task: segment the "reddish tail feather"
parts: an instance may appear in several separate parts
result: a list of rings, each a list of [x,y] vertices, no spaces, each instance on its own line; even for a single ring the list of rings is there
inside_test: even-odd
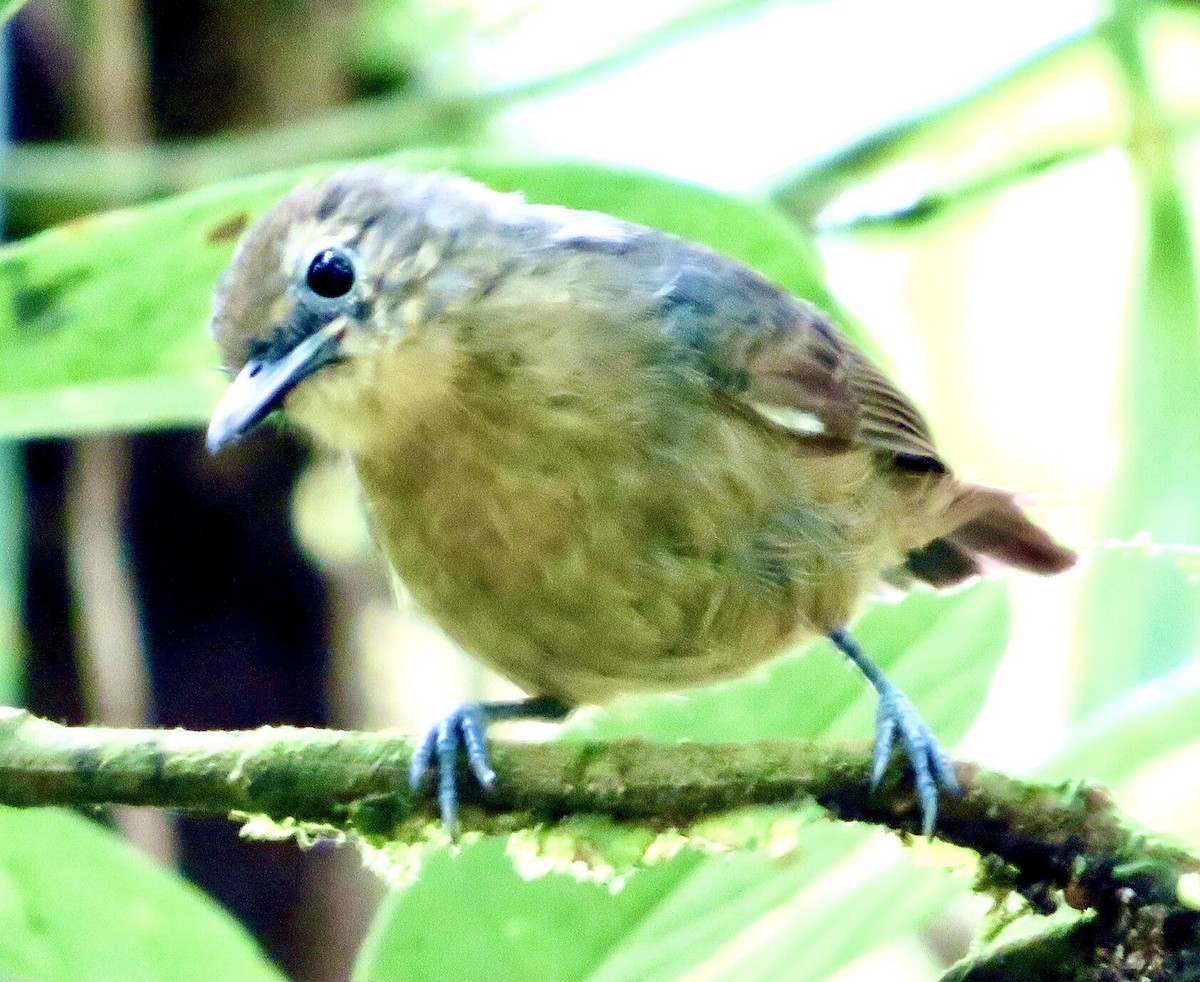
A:
[[[909,553],[905,566],[913,576],[939,588],[952,586],[984,571],[983,560],[987,559],[1040,575],[1053,575],[1064,571],[1074,564],[1077,554],[1056,542],[1049,534],[1026,516],[1008,493],[985,487],[966,485],[952,512],[961,510],[970,517],[924,547]]]

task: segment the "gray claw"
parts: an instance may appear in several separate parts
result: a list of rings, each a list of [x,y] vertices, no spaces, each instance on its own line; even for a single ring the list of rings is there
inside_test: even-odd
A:
[[[409,777],[410,788],[415,792],[422,787],[430,771],[434,769],[440,813],[447,832],[454,837],[458,830],[459,795],[457,769],[460,749],[465,752],[469,767],[483,789],[488,792],[495,786],[496,776],[489,762],[484,740],[487,721],[483,707],[476,703],[466,703],[430,728],[412,758]]]
[[[955,795],[962,792],[949,758],[942,749],[932,730],[924,721],[909,699],[896,688],[890,687],[881,693],[877,714],[877,725],[872,774],[872,787],[879,783],[890,759],[897,734],[908,757],[923,818],[922,831],[925,836],[931,836],[936,822],[939,792]]]

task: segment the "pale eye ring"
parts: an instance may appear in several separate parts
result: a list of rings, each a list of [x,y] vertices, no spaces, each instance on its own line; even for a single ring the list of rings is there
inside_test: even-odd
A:
[[[319,296],[330,299],[342,297],[350,292],[355,282],[355,273],[353,263],[345,252],[336,248],[326,248],[317,253],[311,261],[306,274],[306,284],[311,291]]]

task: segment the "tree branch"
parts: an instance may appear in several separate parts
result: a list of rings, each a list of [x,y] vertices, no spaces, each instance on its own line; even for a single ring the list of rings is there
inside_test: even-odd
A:
[[[1113,917],[1090,916],[1068,925],[1059,925],[1035,938],[1025,938],[962,961],[943,976],[940,982],[1120,982],[1126,980],[1145,982],[1178,982],[1200,978],[1200,949],[1195,944],[1197,917],[1195,911],[1180,911],[1161,904],[1123,910]]]
[[[415,741],[404,735],[274,727],[248,731],[144,730],[62,726],[14,709],[0,709],[0,805],[145,805],[208,813],[259,813],[274,818],[326,823],[368,834],[416,842],[438,815],[430,797],[409,794],[406,776]],[[581,814],[606,816],[618,822],[657,829],[679,828],[735,807],[797,804],[810,797],[837,816],[913,833],[921,820],[908,780],[897,763],[878,792],[868,789],[869,757],[866,748],[779,740],[732,744],[656,743],[633,739],[607,742],[565,740],[552,743],[489,742],[499,789],[487,798],[463,775],[463,830],[497,833]],[[956,769],[964,794],[942,800],[936,835],[987,857],[982,888],[1017,889],[1032,898],[1060,888],[1071,906],[1112,912],[1155,904],[1185,913],[1200,909],[1200,856],[1137,831],[1116,812],[1105,790],[1080,783],[1053,785],[1022,782],[960,762]]]
[[[956,769],[964,794],[943,800],[936,835],[982,856],[979,890],[1019,890],[1040,910],[1052,907],[1052,890],[1077,909],[1095,909],[1095,917],[979,956],[957,967],[943,982],[999,982],[1014,979],[1176,978],[1175,969],[1200,967],[1194,939],[1200,926],[1200,857],[1135,829],[1116,812],[1106,791],[1080,782],[1056,785],[1022,782],[961,762]],[[416,742],[405,735],[272,727],[249,731],[146,730],[61,726],[19,710],[0,707],[0,805],[146,805],[217,814],[236,812],[331,825],[377,839],[418,842],[438,816],[432,800],[407,791],[407,771]],[[502,833],[585,813],[651,829],[681,828],[734,807],[795,805],[813,798],[835,815],[912,833],[921,819],[908,781],[897,763],[876,793],[868,788],[868,750],[806,741],[767,741],[727,744],[571,741],[537,744],[489,741],[499,789],[486,799],[463,775],[463,831]]]

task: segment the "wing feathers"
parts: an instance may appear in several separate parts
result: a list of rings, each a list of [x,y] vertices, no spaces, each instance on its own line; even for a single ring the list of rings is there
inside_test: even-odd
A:
[[[766,336],[747,353],[745,368],[749,386],[742,399],[763,417],[810,439],[815,435],[842,442],[851,441],[894,456],[907,469],[947,470],[934,447],[928,426],[918,409],[873,365],[813,307],[798,304],[794,322]],[[791,418],[799,425],[788,425]]]

